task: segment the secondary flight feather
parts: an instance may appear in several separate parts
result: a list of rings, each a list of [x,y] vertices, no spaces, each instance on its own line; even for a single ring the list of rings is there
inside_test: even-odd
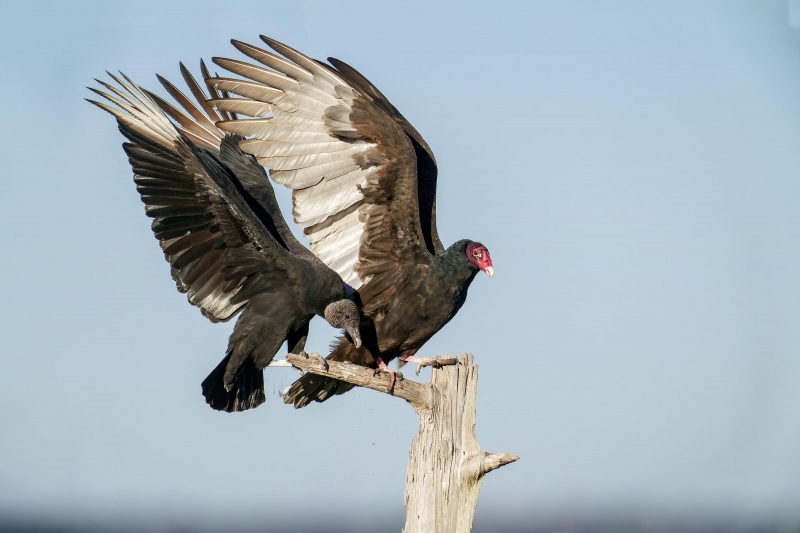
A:
[[[230,338],[225,357],[201,385],[203,393],[211,408],[227,411],[239,411],[255,407],[265,401],[263,371],[285,340],[291,352],[298,353],[304,348],[310,319],[315,315],[324,316],[332,326],[345,329],[354,346],[360,346],[359,309],[348,297],[342,278],[295,239],[282,217],[266,173],[255,157],[240,149],[241,136],[220,130],[215,123],[234,119],[239,111],[257,116],[271,108],[270,104],[243,102],[227,105],[229,111],[215,111],[214,104],[226,94],[215,89],[205,65],[201,65],[211,99],[181,64],[183,76],[198,105],[165,79],[158,78],[183,111],[124,77],[111,76],[117,85],[97,80],[106,90],[91,89],[111,104],[89,101],[115,116],[121,133],[130,141],[123,145],[134,172],[134,180],[148,216],[153,218],[152,229],[161,246],[179,290],[213,322],[226,321],[241,312]],[[269,88],[255,87],[254,94],[263,98]]]
[[[493,276],[493,265],[487,247],[470,240],[460,240],[445,250],[436,231],[436,161],[428,144],[381,92],[360,73],[343,62],[330,58],[326,65],[274,40],[261,36],[272,51],[234,40],[235,47],[259,65],[235,59],[214,58],[215,63],[240,78],[207,78],[205,82],[228,94],[210,101],[220,113],[237,113],[251,118],[229,117],[215,123],[220,130],[245,137],[238,145],[269,170],[271,179],[293,190],[294,220],[310,239],[310,250],[356,291],[355,299],[363,304],[362,346],[357,346],[341,338],[328,358],[370,366],[394,374],[385,364],[394,358],[430,365],[433,361],[415,356],[419,348],[454,316],[464,303],[470,285],[479,270]],[[308,373],[285,392],[285,401],[298,407],[348,391],[352,385]]]

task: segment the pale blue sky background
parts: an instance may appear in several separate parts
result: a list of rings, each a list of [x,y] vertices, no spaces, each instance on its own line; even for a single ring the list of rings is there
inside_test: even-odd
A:
[[[211,325],[177,293],[137,195],[113,119],[83,102],[93,78],[116,68],[156,90],[155,71],[177,81],[179,59],[196,69],[199,57],[238,56],[229,38],[253,42],[263,32],[318,58],[340,57],[366,74],[426,137],[440,162],[439,228],[446,245],[465,236],[488,244],[497,269],[494,279],[478,276],[458,317],[423,348],[424,355],[474,351],[481,370],[477,433],[484,450],[516,452],[523,459],[490,475],[484,484],[476,518],[485,521],[583,515],[728,518],[734,520],[800,521],[800,30],[792,28],[786,1],[555,2],[194,2],[3,2],[0,67],[6,88],[0,124],[0,177],[2,181],[0,288],[0,515],[59,519],[273,524],[325,516],[332,524],[400,527],[408,445],[416,431],[417,417],[404,402],[364,390],[298,411],[283,405],[275,392],[295,379],[292,370],[268,370],[266,405],[234,417],[208,409],[200,394],[200,382],[222,357],[232,324]],[[333,331],[315,319],[310,349],[324,351]]]

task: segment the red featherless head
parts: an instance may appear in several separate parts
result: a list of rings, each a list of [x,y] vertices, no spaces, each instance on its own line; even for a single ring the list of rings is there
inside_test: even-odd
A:
[[[476,242],[472,242],[467,245],[466,254],[469,261],[475,265],[481,270],[485,272],[489,277],[493,277],[494,271],[492,261],[488,249],[480,243]]]

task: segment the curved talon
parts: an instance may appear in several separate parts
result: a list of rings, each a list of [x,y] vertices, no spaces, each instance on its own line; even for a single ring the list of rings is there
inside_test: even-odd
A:
[[[398,380],[403,380],[404,378],[401,372],[389,369],[389,368],[384,366],[374,369],[373,376],[374,377],[378,375],[378,373],[384,373],[389,374],[390,382],[388,389],[388,394],[393,394],[395,385]]]
[[[373,377],[377,375],[378,372],[382,372],[390,374],[390,382],[388,390],[389,395],[394,393],[394,388],[398,375],[400,380],[404,379],[402,373],[398,371],[391,370],[382,359],[379,355],[374,359],[378,365],[378,368],[374,370]]]
[[[394,389],[395,385],[398,380],[402,380],[404,379],[402,373],[399,371],[390,371],[391,377],[390,385],[389,388],[389,392],[390,394],[394,394]]]
[[[401,356],[400,359],[407,362],[417,363],[416,375],[419,375],[422,367],[430,366],[433,368],[442,368],[443,366],[456,364],[459,362],[456,358],[444,356],[438,356],[434,359],[412,356]]]

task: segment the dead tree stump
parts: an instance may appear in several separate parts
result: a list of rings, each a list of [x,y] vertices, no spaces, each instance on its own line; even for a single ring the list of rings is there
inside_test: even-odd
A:
[[[404,499],[407,515],[403,533],[468,533],[471,529],[481,483],[485,474],[520,458],[507,453],[488,453],[481,450],[475,434],[478,367],[473,364],[473,356],[464,354],[459,363],[433,370],[431,382],[426,384],[402,379],[395,384],[393,395],[406,400],[420,416],[420,432],[411,442]],[[390,377],[382,374],[374,375],[372,369],[350,364],[325,360],[317,354],[287,354],[288,363],[304,371],[337,379],[389,394]]]

